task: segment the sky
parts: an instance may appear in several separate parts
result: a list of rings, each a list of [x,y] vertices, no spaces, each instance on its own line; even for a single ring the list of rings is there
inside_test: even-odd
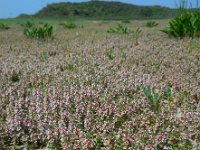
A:
[[[24,13],[29,14],[33,14],[35,13],[50,3],[63,2],[79,2],[88,1],[86,0],[0,0],[0,18],[10,18],[18,16],[20,14]],[[170,7],[175,7],[176,5],[176,0],[112,0],[114,1],[118,1],[122,2],[135,4],[140,5],[158,5]]]

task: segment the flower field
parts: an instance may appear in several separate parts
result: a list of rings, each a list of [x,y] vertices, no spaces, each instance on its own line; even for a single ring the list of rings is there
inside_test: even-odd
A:
[[[110,28],[118,25],[119,21],[83,21],[77,28],[66,29],[59,25],[58,21],[51,22],[54,27],[53,39],[44,40],[27,38],[23,33],[23,27],[13,21],[9,30],[0,31],[0,150],[46,149],[53,150],[154,150],[183,150],[200,150],[200,42],[198,38],[193,39],[185,38],[179,40],[169,37],[161,31],[166,25],[169,20],[158,20],[158,26],[151,28],[145,27],[145,21],[135,21],[125,24],[129,29],[136,30],[139,26],[141,33],[137,37],[137,44],[135,44],[135,37],[127,34],[105,32]]]

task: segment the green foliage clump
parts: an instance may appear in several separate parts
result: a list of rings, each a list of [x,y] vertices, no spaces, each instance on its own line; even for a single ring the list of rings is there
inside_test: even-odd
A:
[[[154,91],[149,88],[151,87],[145,87],[144,86],[143,91],[145,95],[148,99],[150,103],[151,107],[151,109],[155,112],[160,112],[161,107],[160,102],[161,98],[160,100],[160,95]]]
[[[59,24],[65,28],[70,29],[72,29],[77,28],[77,25],[75,23],[71,22],[67,22]]]
[[[10,29],[10,28],[7,24],[1,23],[0,24],[0,30],[6,30]]]
[[[156,92],[156,91],[151,89],[149,86],[145,87],[143,87],[143,91],[146,97],[149,101],[151,110],[156,113],[159,113],[161,110],[161,100],[164,100],[167,107],[166,107],[168,110],[169,112],[172,108],[173,110],[173,107],[177,105],[181,105],[183,102],[182,98],[176,99],[176,97],[173,92],[172,87],[171,85],[167,85],[162,91]],[[187,96],[185,94],[179,93],[180,94],[183,96]]]
[[[121,24],[118,24],[118,26],[114,28],[109,28],[107,31],[107,33],[115,33],[128,34],[130,33],[130,29],[127,27]]]
[[[172,19],[169,23],[168,27],[167,27],[163,30],[162,31],[172,37],[179,38],[189,37],[191,38],[200,37],[200,12],[198,9],[194,9],[193,10],[192,5],[190,9],[187,8],[187,2],[188,1],[182,0],[180,6],[180,7],[177,14],[175,18]],[[197,0],[197,4],[198,2],[198,0]],[[198,5],[197,6],[198,8]]]
[[[45,39],[48,39],[52,37],[53,33],[53,26],[48,24],[44,24],[43,26],[39,26],[35,25],[32,26],[32,25],[24,29],[24,35],[29,38]]]
[[[154,21],[149,21],[147,22],[146,22],[145,26],[151,28],[157,26],[159,26],[157,25],[159,24]]]
[[[35,27],[35,23],[31,21],[26,21],[26,22],[21,24],[22,27],[29,28]]]

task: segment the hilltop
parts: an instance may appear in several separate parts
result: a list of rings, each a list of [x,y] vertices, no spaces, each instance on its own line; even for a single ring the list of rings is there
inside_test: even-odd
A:
[[[35,14],[34,13],[33,17],[54,17],[59,18],[76,17],[94,19],[151,19],[172,18],[175,14],[175,10],[166,7],[156,6],[139,6],[131,4],[124,3],[118,2],[95,1],[88,1],[90,2],[85,2],[73,3],[69,2],[55,3],[49,4],[45,7]],[[18,17],[21,17],[25,15],[22,15]]]

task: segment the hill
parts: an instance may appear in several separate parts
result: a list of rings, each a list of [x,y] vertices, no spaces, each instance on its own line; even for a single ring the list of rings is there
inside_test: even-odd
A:
[[[175,10],[169,8],[158,6],[140,6],[118,2],[95,1],[94,1],[91,1],[87,2],[73,3],[69,2],[55,3],[49,4],[41,10],[32,16],[37,17],[59,17],[63,18],[68,17],[77,17],[95,19],[144,19],[159,18],[157,19],[164,18],[170,18],[174,16],[175,14]]]

